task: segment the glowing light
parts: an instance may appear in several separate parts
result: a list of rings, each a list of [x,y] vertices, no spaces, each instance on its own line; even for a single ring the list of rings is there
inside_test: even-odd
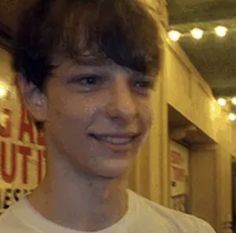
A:
[[[236,105],[236,97],[234,97],[231,99],[231,103],[234,105]]]
[[[6,85],[7,84],[1,83],[0,84],[0,98],[4,98],[7,94],[8,93],[8,89]]]
[[[236,119],[236,114],[232,113],[231,112],[228,116],[228,119],[231,121],[235,121]]]
[[[177,41],[180,39],[181,35],[181,33],[175,30],[170,30],[172,31],[169,31],[168,35],[171,40],[176,42]]]
[[[217,102],[218,102],[219,105],[223,107],[224,106],[225,106],[227,102],[225,98],[218,98]]]
[[[227,34],[228,30],[226,27],[222,26],[219,26],[215,27],[215,32],[217,36],[222,37],[223,37]]]
[[[190,32],[193,38],[198,40],[202,39],[204,32],[203,30],[198,28],[195,28],[190,31],[192,32]]]

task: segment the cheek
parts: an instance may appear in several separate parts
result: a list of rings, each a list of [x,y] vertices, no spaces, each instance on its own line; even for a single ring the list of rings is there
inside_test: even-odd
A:
[[[94,113],[95,112],[97,107],[95,103],[88,98],[81,96],[77,94],[73,94],[66,92],[64,92],[64,93],[60,95],[54,94],[50,100],[49,98],[49,118],[52,116],[59,118],[57,119],[67,118],[72,121],[88,121]]]
[[[61,108],[54,108],[51,112],[51,116],[48,117],[51,119],[51,124],[53,124],[55,128],[64,132],[67,136],[71,135],[71,140],[74,136],[78,136],[85,133],[87,128],[88,128],[92,121],[93,115],[94,110],[95,112],[95,106],[94,108],[90,108],[86,106],[81,106],[81,105],[77,107],[75,106],[69,107],[69,106]]]
[[[91,122],[91,118],[92,118],[95,107],[91,106],[91,108],[85,104],[76,105],[73,100],[69,102],[65,101],[61,101],[61,107],[57,104],[53,105],[53,103],[51,103],[48,119],[49,119],[46,129],[49,136],[53,142],[54,147],[61,153],[67,154],[71,156],[71,157],[78,156],[78,149],[81,151],[88,147],[87,142],[87,130]]]
[[[148,103],[144,103],[140,109],[140,114],[142,121],[144,127],[147,132],[150,128],[152,124],[152,112],[149,102]]]

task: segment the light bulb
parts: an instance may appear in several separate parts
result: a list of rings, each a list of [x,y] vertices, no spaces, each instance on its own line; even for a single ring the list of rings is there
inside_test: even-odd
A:
[[[8,89],[6,85],[2,83],[0,83],[0,98],[3,98],[7,95]]]
[[[180,39],[181,35],[181,33],[175,30],[170,30],[172,31],[169,31],[168,35],[171,40],[176,42],[177,41]]]
[[[193,38],[199,40],[203,37],[204,31],[203,30],[198,28],[195,28],[190,31],[190,32]]]
[[[227,102],[226,99],[221,97],[220,99],[219,97],[217,101],[219,105],[223,107],[224,106],[225,106]]]
[[[215,32],[217,36],[222,37],[223,37],[227,34],[228,30],[226,27],[222,26],[219,26],[215,27]]]
[[[236,105],[236,97],[234,97],[231,99],[231,103],[234,105]]]
[[[228,119],[231,121],[235,121],[236,119],[236,114],[232,113],[231,112],[228,116]]]

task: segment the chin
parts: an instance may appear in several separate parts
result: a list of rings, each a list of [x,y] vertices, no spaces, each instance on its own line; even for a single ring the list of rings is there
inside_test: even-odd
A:
[[[119,179],[126,176],[128,174],[129,170],[130,169],[117,169],[115,170],[106,171],[102,174],[101,174],[104,178],[113,179]]]
[[[101,165],[99,168],[100,169],[93,170],[93,174],[98,176],[110,179],[118,179],[123,177],[127,175],[131,167],[132,163],[133,162],[127,161],[111,161]]]

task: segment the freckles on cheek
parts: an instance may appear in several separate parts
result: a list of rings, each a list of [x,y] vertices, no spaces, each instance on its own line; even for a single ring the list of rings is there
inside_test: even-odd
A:
[[[69,110],[69,107],[67,101],[61,99],[63,98],[59,97],[56,99],[51,99],[50,103],[49,101],[48,112],[48,120],[50,124],[51,125],[56,126],[56,125],[60,128],[62,128],[64,124],[70,116],[72,114]]]
[[[85,127],[89,125],[92,120],[94,113],[96,110],[96,106],[93,104],[88,103],[88,101],[84,102],[85,101],[76,101],[70,100],[72,101],[64,101],[64,102],[61,107],[57,105],[58,106],[53,106],[52,112],[52,116],[57,123],[58,124],[65,125],[65,124],[69,127],[73,129],[75,129],[80,126],[81,127]]]

